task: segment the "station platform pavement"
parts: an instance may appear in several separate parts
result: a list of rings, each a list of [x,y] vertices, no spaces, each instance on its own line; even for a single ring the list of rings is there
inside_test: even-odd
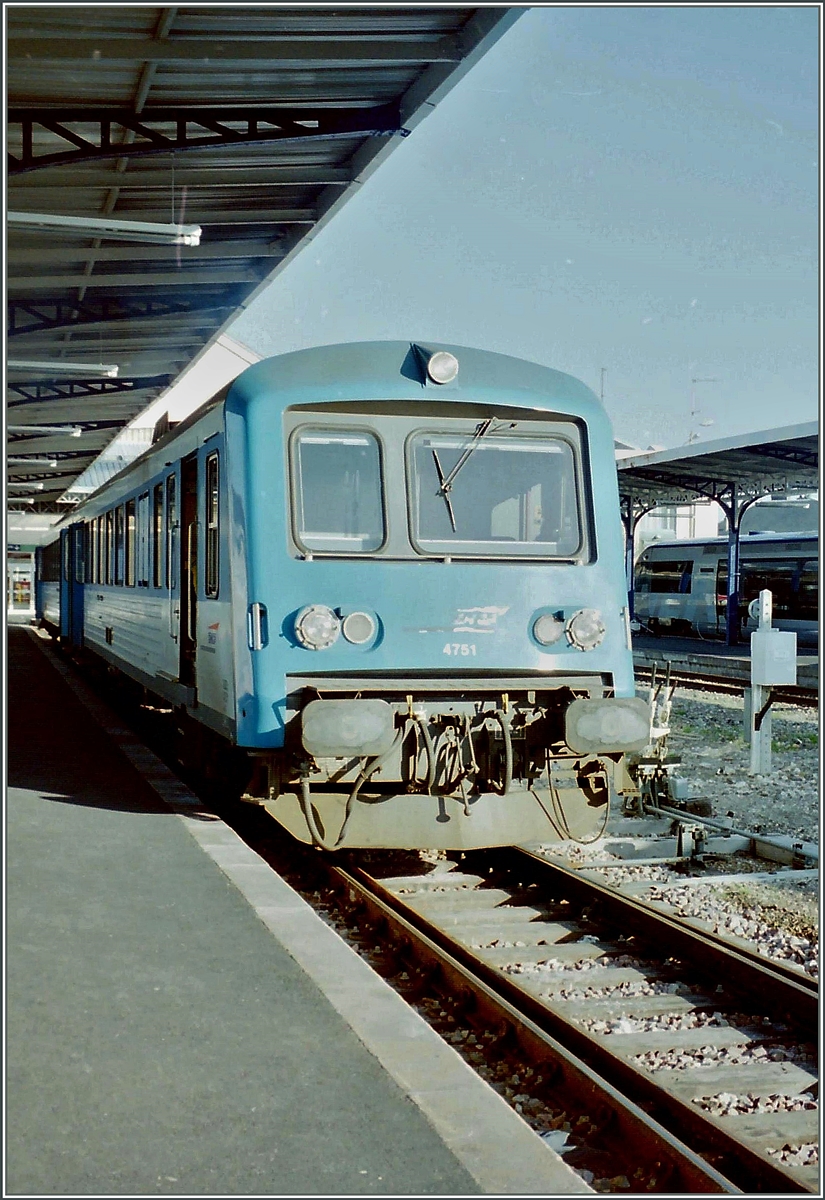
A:
[[[391,1195],[562,1194],[592,1190],[230,828],[208,811],[118,720],[65,661],[30,628],[8,628],[7,959],[7,1065],[5,1195]]]

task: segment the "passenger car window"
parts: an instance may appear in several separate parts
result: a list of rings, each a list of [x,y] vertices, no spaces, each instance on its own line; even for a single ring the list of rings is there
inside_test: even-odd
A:
[[[126,502],[126,564],[125,581],[126,585],[131,587],[135,586],[136,546],[136,499],[131,499]]]
[[[149,583],[149,549],[150,529],[149,506],[149,494],[147,491],[138,497],[137,508],[137,584],[141,587],[147,587]]]
[[[636,587],[637,592],[687,594],[691,592],[693,561],[649,561],[643,560],[638,567]]]
[[[578,553],[582,546],[582,525],[577,494],[575,460],[572,444],[560,437],[489,433],[489,423],[482,423],[473,434],[416,434],[411,440],[410,492],[413,542],[421,549],[439,554],[458,553],[505,556],[520,555],[567,558]]]
[[[159,483],[153,489],[152,543],[152,586],[159,589],[162,585],[163,531],[163,484]]]
[[[219,457],[217,452],[209,455],[206,461],[206,544],[205,575],[205,596],[212,598],[217,597],[219,588]]]
[[[363,553],[377,550],[386,540],[382,490],[381,458],[378,441],[372,434],[355,430],[328,430],[315,428],[296,431],[292,443],[294,532],[297,541],[305,550],[347,553]]]
[[[772,607],[774,619],[788,619],[796,616],[796,607],[799,578],[800,564],[793,560],[767,559],[748,559],[741,564],[739,596],[740,614],[744,619],[748,616],[747,607],[751,600],[756,599],[762,590],[770,590],[772,594]]]
[[[105,584],[110,586],[113,582],[113,555],[114,533],[114,510],[110,510],[106,513],[105,522]]]
[[[125,543],[125,527],[124,508],[121,504],[115,511],[115,560],[114,581],[115,585],[122,585],[124,581]]]
[[[167,541],[166,566],[166,586],[172,591],[177,585],[177,558],[178,536],[176,488],[176,476],[172,474],[167,477],[166,484],[166,537]]]

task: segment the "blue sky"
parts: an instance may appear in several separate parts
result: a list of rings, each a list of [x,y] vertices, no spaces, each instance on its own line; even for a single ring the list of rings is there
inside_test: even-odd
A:
[[[816,419],[818,408],[818,8],[810,7],[584,7],[530,8],[397,150],[228,332],[262,354],[274,354],[318,344],[391,338],[467,344],[519,355],[574,374],[598,391],[604,366],[605,400],[617,436],[639,445],[682,445],[694,431],[702,440]],[[691,421],[691,381],[715,379],[694,385],[696,414]]]

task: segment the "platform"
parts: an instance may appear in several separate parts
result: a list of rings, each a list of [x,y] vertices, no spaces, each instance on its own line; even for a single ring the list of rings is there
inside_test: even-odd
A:
[[[590,1190],[486,1083],[481,1080],[234,832],[208,812],[88,689],[72,668],[29,628],[10,628],[9,653],[6,1195],[443,1195],[569,1193]]]
[[[647,634],[634,634],[632,638],[634,666],[649,669],[655,665],[659,671],[670,662],[672,671],[705,676],[703,677],[750,686],[750,637],[741,643],[728,648],[723,641],[698,638],[655,636]],[[817,648],[800,646],[797,657],[797,687],[818,692],[819,680],[819,664]]]

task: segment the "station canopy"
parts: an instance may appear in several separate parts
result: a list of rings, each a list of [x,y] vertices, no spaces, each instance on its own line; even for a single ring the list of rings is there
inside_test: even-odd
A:
[[[620,454],[617,461],[619,489],[625,520],[637,518],[643,513],[661,505],[692,503],[703,498],[712,499],[738,514],[747,503],[765,495],[779,495],[818,489],[819,482],[818,422],[804,424],[652,452]]]
[[[9,500],[31,504],[29,511],[60,511],[57,502],[113,438],[207,348],[339,208],[398,143],[518,17],[520,9],[451,7],[180,7],[33,5],[7,6],[8,188],[7,476]]]

